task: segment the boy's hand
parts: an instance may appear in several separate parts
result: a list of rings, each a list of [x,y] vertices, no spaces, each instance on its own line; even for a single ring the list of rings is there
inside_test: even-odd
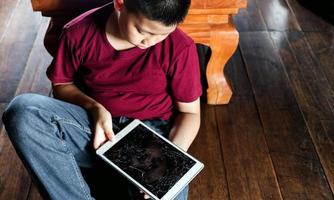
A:
[[[139,190],[141,191],[139,192],[144,194],[144,199],[150,199],[150,196],[144,192],[145,191]]]
[[[94,149],[96,149],[102,145],[105,141],[109,139],[111,141],[114,136],[114,134],[112,128],[112,118],[110,112],[103,107],[102,105],[97,105],[99,106],[95,106],[90,109],[89,110],[90,114],[91,114],[94,125],[94,136],[93,145]]]

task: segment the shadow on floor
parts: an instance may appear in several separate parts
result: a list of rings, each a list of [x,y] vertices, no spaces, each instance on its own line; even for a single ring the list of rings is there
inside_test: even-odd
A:
[[[333,26],[334,24],[334,0],[316,0],[318,1],[310,0],[298,0],[298,1],[301,5],[317,15],[329,23],[331,23]]]

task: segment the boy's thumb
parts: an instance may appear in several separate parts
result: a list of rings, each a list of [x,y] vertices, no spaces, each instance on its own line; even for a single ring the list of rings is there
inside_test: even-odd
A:
[[[113,130],[112,131],[112,126],[106,125],[104,128],[104,132],[106,136],[109,140],[113,140],[111,139],[115,136]]]
[[[104,133],[103,132],[102,128],[97,126],[95,129],[94,136],[93,145],[96,150],[99,146],[101,146],[102,143],[106,141],[106,137]]]

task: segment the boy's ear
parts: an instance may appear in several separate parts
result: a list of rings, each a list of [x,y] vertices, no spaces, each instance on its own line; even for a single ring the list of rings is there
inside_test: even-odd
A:
[[[121,7],[122,8],[124,4],[123,0],[114,0],[114,5],[115,9],[119,11],[120,9],[121,11]]]

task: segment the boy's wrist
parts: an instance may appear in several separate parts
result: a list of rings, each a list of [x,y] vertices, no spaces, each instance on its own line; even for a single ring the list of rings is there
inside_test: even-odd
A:
[[[91,102],[93,103],[89,103],[89,104],[85,106],[86,110],[88,110],[90,112],[93,110],[103,108],[105,107],[101,104],[97,102]]]
[[[188,148],[189,150],[189,145],[186,141],[182,141],[177,139],[168,139],[176,145],[183,150],[187,152]]]

